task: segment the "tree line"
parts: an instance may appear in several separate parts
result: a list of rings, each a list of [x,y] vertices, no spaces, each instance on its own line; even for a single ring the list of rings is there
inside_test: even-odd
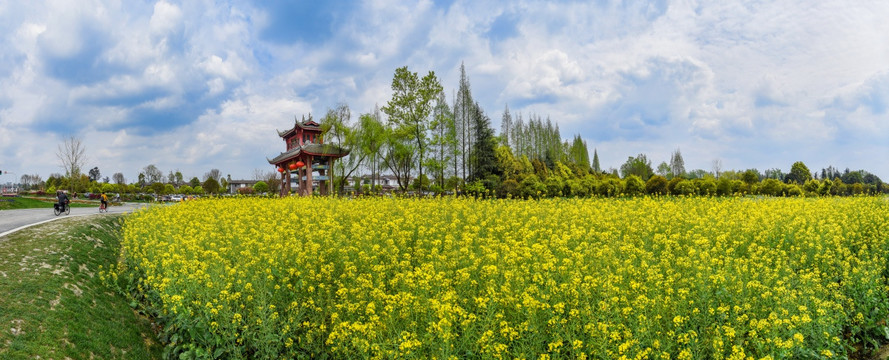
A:
[[[714,160],[711,171],[696,169],[687,171],[679,148],[672,153],[669,162],[663,161],[655,167],[644,153],[629,157],[618,169],[601,167],[596,148],[591,159],[588,144],[578,135],[563,141],[558,125],[547,116],[512,114],[507,104],[502,113],[500,134],[495,134],[489,116],[473,97],[465,66],[461,64],[458,88],[450,104],[433,70],[422,76],[404,67],[396,69],[392,83],[393,96],[384,107],[359,115],[356,123],[351,123],[351,111],[345,102],[328,111],[321,121],[326,142],[350,149],[351,153],[336,164],[334,170],[335,185],[341,195],[349,185],[357,192],[373,192],[379,189],[374,182],[383,171],[395,176],[400,192],[485,194],[489,196],[531,198],[546,196],[612,196],[648,194],[657,195],[722,195],[753,194],[779,196],[810,195],[843,195],[889,193],[889,187],[874,175],[862,170],[840,172],[831,166],[814,174],[801,162],[794,163],[786,174],[780,169],[734,171],[722,169],[721,161]],[[371,184],[348,184],[345,179],[358,179],[362,171],[369,171]]]
[[[842,172],[831,166],[813,173],[801,162],[794,163],[787,174],[780,169],[723,171],[720,161],[714,160],[711,171],[696,169],[687,171],[679,148],[672,153],[669,162],[663,161],[655,167],[644,153],[629,157],[619,168],[602,169],[596,148],[591,159],[588,144],[578,135],[563,141],[557,122],[537,114],[513,114],[507,105],[502,112],[500,133],[496,134],[487,113],[473,97],[465,66],[461,64],[458,88],[450,102],[433,70],[422,76],[406,67],[396,69],[392,82],[393,95],[385,105],[359,115],[354,123],[349,105],[343,102],[328,110],[320,122],[325,142],[351,149],[350,154],[337,162],[332,170],[334,185],[338,193],[345,194],[347,185],[360,194],[381,190],[376,181],[383,172],[395,176],[399,192],[442,193],[459,193],[505,197],[535,198],[545,196],[613,196],[646,194],[659,195],[731,195],[735,194],[788,195],[844,195],[889,193],[889,187],[876,176],[863,170]],[[217,194],[229,187],[217,168],[185,182],[180,171],[170,171],[166,176],[153,164],[142,169],[134,183],[128,184],[121,173],[102,179],[98,166],[83,174],[85,149],[78,139],[71,137],[59,146],[58,157],[65,174],[53,174],[44,182],[36,175],[24,175],[21,182],[31,188],[74,191],[170,194]],[[256,188],[240,190],[244,192],[276,192],[281,182],[273,171],[255,170]],[[370,184],[347,184],[347,179],[358,179],[365,174],[370,175]]]

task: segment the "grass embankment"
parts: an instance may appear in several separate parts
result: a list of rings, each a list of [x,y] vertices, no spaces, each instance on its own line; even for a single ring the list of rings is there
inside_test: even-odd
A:
[[[69,218],[30,228],[0,238],[0,340],[0,359],[93,359],[145,359],[160,358],[161,347],[156,341],[148,321],[137,316],[129,306],[126,298],[108,287],[100,278],[100,271],[115,263],[120,251],[119,233],[121,217],[116,216]]]
[[[4,197],[0,199],[0,210],[22,209],[41,208],[52,208],[57,199],[51,198],[42,199],[34,198],[14,197],[12,198]],[[71,207],[97,207],[98,203],[94,202],[86,203],[74,202],[73,200],[70,204]]]

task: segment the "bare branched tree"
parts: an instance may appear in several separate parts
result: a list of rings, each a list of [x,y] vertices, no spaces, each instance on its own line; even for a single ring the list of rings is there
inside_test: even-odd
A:
[[[211,178],[217,181],[218,181],[222,178],[221,173],[219,169],[214,168],[209,171],[210,172],[205,173],[204,178],[205,181]]]
[[[85,148],[81,139],[77,138],[72,135],[64,140],[64,142],[58,146],[57,158],[59,159],[61,167],[65,170],[65,175],[71,178],[79,178],[83,166],[86,161]]]
[[[154,164],[150,164],[143,169],[145,180],[149,184],[159,183],[163,181],[163,177],[162,171],[157,168]]]
[[[126,180],[123,174],[119,172],[118,173],[114,173],[112,176],[112,178],[115,184],[121,185],[125,185],[126,184]]]
[[[720,159],[714,159],[712,162],[712,167],[714,176],[718,179],[720,178],[722,167],[722,163]]]
[[[253,172],[253,180],[260,181],[260,180],[264,181],[268,179],[268,172],[264,170],[260,169],[254,169]],[[274,172],[272,172],[272,176],[274,176]]]

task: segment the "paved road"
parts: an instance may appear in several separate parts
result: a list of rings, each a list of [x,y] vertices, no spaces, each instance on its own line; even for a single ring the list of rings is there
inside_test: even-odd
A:
[[[84,208],[72,207],[69,215],[62,214],[55,217],[51,204],[48,208],[4,210],[0,210],[0,238],[7,234],[32,225],[72,216],[103,215],[98,212],[98,206]],[[131,212],[145,205],[142,204],[126,204],[119,206],[110,206],[108,213],[124,213]]]

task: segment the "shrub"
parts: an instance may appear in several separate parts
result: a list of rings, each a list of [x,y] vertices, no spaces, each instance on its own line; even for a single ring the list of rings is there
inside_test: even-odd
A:
[[[652,195],[668,195],[668,180],[663,177],[658,175],[654,175],[646,182],[645,187],[646,193]]]
[[[265,193],[269,191],[269,185],[264,181],[258,181],[255,185],[254,183],[253,189],[255,193]]]
[[[512,179],[507,179],[501,183],[501,185],[498,191],[498,196],[503,197],[519,198],[522,197],[520,185],[516,180]]]
[[[769,178],[762,181],[759,188],[759,193],[763,195],[776,196],[781,196],[783,192],[784,186],[782,182],[778,180]]]
[[[680,182],[684,180],[682,177],[676,176],[669,180],[668,184],[667,185],[667,189],[669,193],[675,195],[679,195],[679,194],[676,189],[676,185]]]
[[[623,186],[622,182],[618,179],[613,177],[608,177],[600,182],[597,190],[597,194],[603,196],[611,197],[620,195],[623,191]]]
[[[633,196],[642,195],[645,190],[645,185],[640,177],[635,175],[628,175],[624,180],[624,192],[626,195]]]
[[[540,182],[538,176],[532,174],[525,177],[522,181],[521,185],[522,193],[525,198],[538,198],[542,194],[546,194],[546,186]]]
[[[697,189],[692,182],[688,180],[682,179],[676,183],[673,193],[675,195],[681,195],[686,196],[693,195],[697,194]]]
[[[706,179],[694,181],[698,191],[698,193],[703,196],[712,196],[717,194],[717,186],[715,180],[708,178],[704,178]]]
[[[728,196],[733,194],[732,187],[732,181],[726,178],[722,178],[717,182],[716,189],[716,195],[721,196]]]

